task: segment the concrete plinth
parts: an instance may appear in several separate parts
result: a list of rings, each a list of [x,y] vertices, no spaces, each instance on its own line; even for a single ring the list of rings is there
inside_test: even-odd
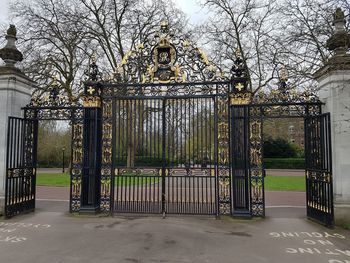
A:
[[[4,210],[5,179],[6,169],[6,160],[7,138],[8,116],[22,117],[23,112],[20,109],[30,102],[31,93],[34,86],[34,82],[32,81],[17,69],[13,67],[2,66],[0,69],[0,130],[2,135],[0,137],[0,214],[2,214]]]

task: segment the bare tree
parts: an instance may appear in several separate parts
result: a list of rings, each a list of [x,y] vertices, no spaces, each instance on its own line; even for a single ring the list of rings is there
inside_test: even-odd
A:
[[[282,64],[286,66],[290,73],[291,85],[307,88],[314,87],[312,73],[328,60],[329,54],[325,46],[326,41],[333,32],[332,23],[332,15],[336,7],[340,6],[344,9],[349,20],[349,2],[345,0],[296,0],[274,1],[266,0],[262,1],[248,0],[243,1],[229,0],[204,0],[203,4],[211,9],[214,15],[205,25],[205,36],[208,40],[210,48],[216,62],[227,70],[233,62],[235,49],[239,50],[245,60],[250,73],[252,89],[254,93],[265,87],[271,88]]]
[[[315,88],[316,84],[313,80],[313,73],[320,67],[327,62],[330,54],[326,47],[326,41],[333,33],[333,29],[332,25],[334,12],[337,7],[344,7],[349,13],[349,3],[345,0],[292,0],[282,2],[279,9],[280,16],[282,21],[281,38],[276,43],[283,51],[280,55],[283,59],[290,73],[290,75],[295,86],[303,86],[306,88]]]
[[[182,32],[185,28],[186,20],[184,13],[174,7],[174,3],[161,0],[154,1],[120,0],[34,0],[28,1],[18,0],[11,5],[12,16],[20,18],[17,26],[20,38],[20,47],[26,57],[22,64],[24,71],[44,88],[51,84],[54,76],[58,76],[62,87],[72,98],[74,93],[78,93],[81,86],[82,75],[88,63],[89,56],[93,53],[93,50],[97,50],[101,67],[104,71],[110,73],[117,68],[126,52],[145,40],[157,29],[161,19],[168,19],[171,25]]]
[[[206,24],[205,29],[206,33],[205,35],[208,40],[215,58],[218,64],[227,71],[232,65],[235,58],[235,52],[238,50],[241,54],[249,71],[251,82],[251,88],[255,93],[261,88],[265,86],[273,79],[278,62],[277,58],[278,49],[274,48],[272,36],[275,30],[273,26],[273,22],[276,18],[275,12],[277,7],[274,1],[269,0],[265,1],[259,1],[249,0],[241,1],[219,0],[206,0],[203,4],[211,9],[215,14]]]
[[[12,15],[20,18],[18,28],[20,32],[20,44],[25,57],[23,64],[24,71],[44,89],[51,84],[54,77],[58,78],[61,86],[72,100],[73,98],[73,89],[77,88],[79,83],[77,77],[81,68],[87,57],[87,41],[84,39],[86,35],[83,27],[78,21],[82,14],[76,1],[60,0],[54,1],[37,0],[29,2],[20,1],[14,3],[11,7]]]
[[[89,38],[96,43],[99,48],[101,56],[105,58],[108,63],[105,67],[110,71],[114,71],[119,67],[120,63],[127,52],[145,41],[158,30],[159,24],[163,19],[167,19],[172,27],[182,32],[185,27],[186,19],[184,13],[177,9],[172,2],[162,0],[150,1],[126,0],[82,0],[83,6],[86,10],[86,15],[79,22],[86,27]]]

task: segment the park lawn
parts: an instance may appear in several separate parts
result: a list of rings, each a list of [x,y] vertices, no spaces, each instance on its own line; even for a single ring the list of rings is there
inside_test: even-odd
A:
[[[70,183],[70,175],[67,173],[60,173],[56,174],[50,173],[38,173],[36,179],[36,184],[39,186],[52,186],[69,187]]]
[[[50,186],[65,187],[69,187],[70,185],[70,175],[66,173],[65,174],[59,173],[60,174],[46,173],[39,173],[41,174],[37,174],[36,183],[39,186]],[[123,180],[119,179],[121,181],[116,180],[115,183],[117,184],[120,182],[120,184],[124,186],[129,185],[138,185],[138,184],[142,185],[155,183],[159,182],[159,178],[151,177],[143,178],[138,180],[128,176],[123,176]]]
[[[272,191],[305,191],[305,177],[301,176],[271,176],[267,175],[265,178],[265,190]],[[70,177],[68,173],[62,174],[58,174],[42,173],[37,175],[37,186],[50,186],[69,187],[70,181]],[[139,184],[142,185],[146,184],[159,182],[160,178],[149,177],[145,179],[137,181],[137,179],[133,180],[132,177],[123,176],[124,179],[120,181],[120,184],[125,185],[135,185]],[[118,180],[116,180],[116,185],[118,182]]]
[[[265,190],[272,191],[305,191],[306,186],[305,183],[305,177],[303,176],[271,176],[267,175],[265,178]]]
[[[344,225],[343,223],[343,228],[349,230],[350,230],[350,223],[345,223]]]

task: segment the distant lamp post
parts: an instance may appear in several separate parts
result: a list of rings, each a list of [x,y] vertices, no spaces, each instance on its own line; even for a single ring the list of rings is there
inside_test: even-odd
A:
[[[62,147],[62,173],[65,173],[65,152],[66,148],[64,147]]]

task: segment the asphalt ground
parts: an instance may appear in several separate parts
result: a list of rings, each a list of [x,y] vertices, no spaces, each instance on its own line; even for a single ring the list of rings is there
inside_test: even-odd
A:
[[[211,262],[215,263],[238,262],[283,262],[348,263],[350,259],[350,232],[339,228],[329,229],[306,219],[301,208],[267,208],[269,216],[263,219],[241,220],[224,217],[217,219],[212,217],[194,216],[169,216],[162,220],[161,215],[153,216],[125,216],[103,217],[72,216],[65,212],[67,202],[57,201],[38,201],[36,212],[18,216],[8,220],[0,219],[0,262],[31,263],[56,263],[85,262],[113,263],[184,262]]]
[[[97,216],[93,217],[72,215],[68,213],[69,189],[64,187],[37,187],[36,211],[9,219],[0,218],[0,262],[39,263],[102,262],[133,263],[164,262],[212,262],[216,263],[237,262],[273,262],[350,263],[350,231],[338,227],[330,229],[306,219],[305,192],[266,192],[266,217],[262,219],[241,220],[228,217],[215,218],[206,216],[183,216],[169,215],[163,220],[161,215],[147,216],[118,214],[106,217]]]

